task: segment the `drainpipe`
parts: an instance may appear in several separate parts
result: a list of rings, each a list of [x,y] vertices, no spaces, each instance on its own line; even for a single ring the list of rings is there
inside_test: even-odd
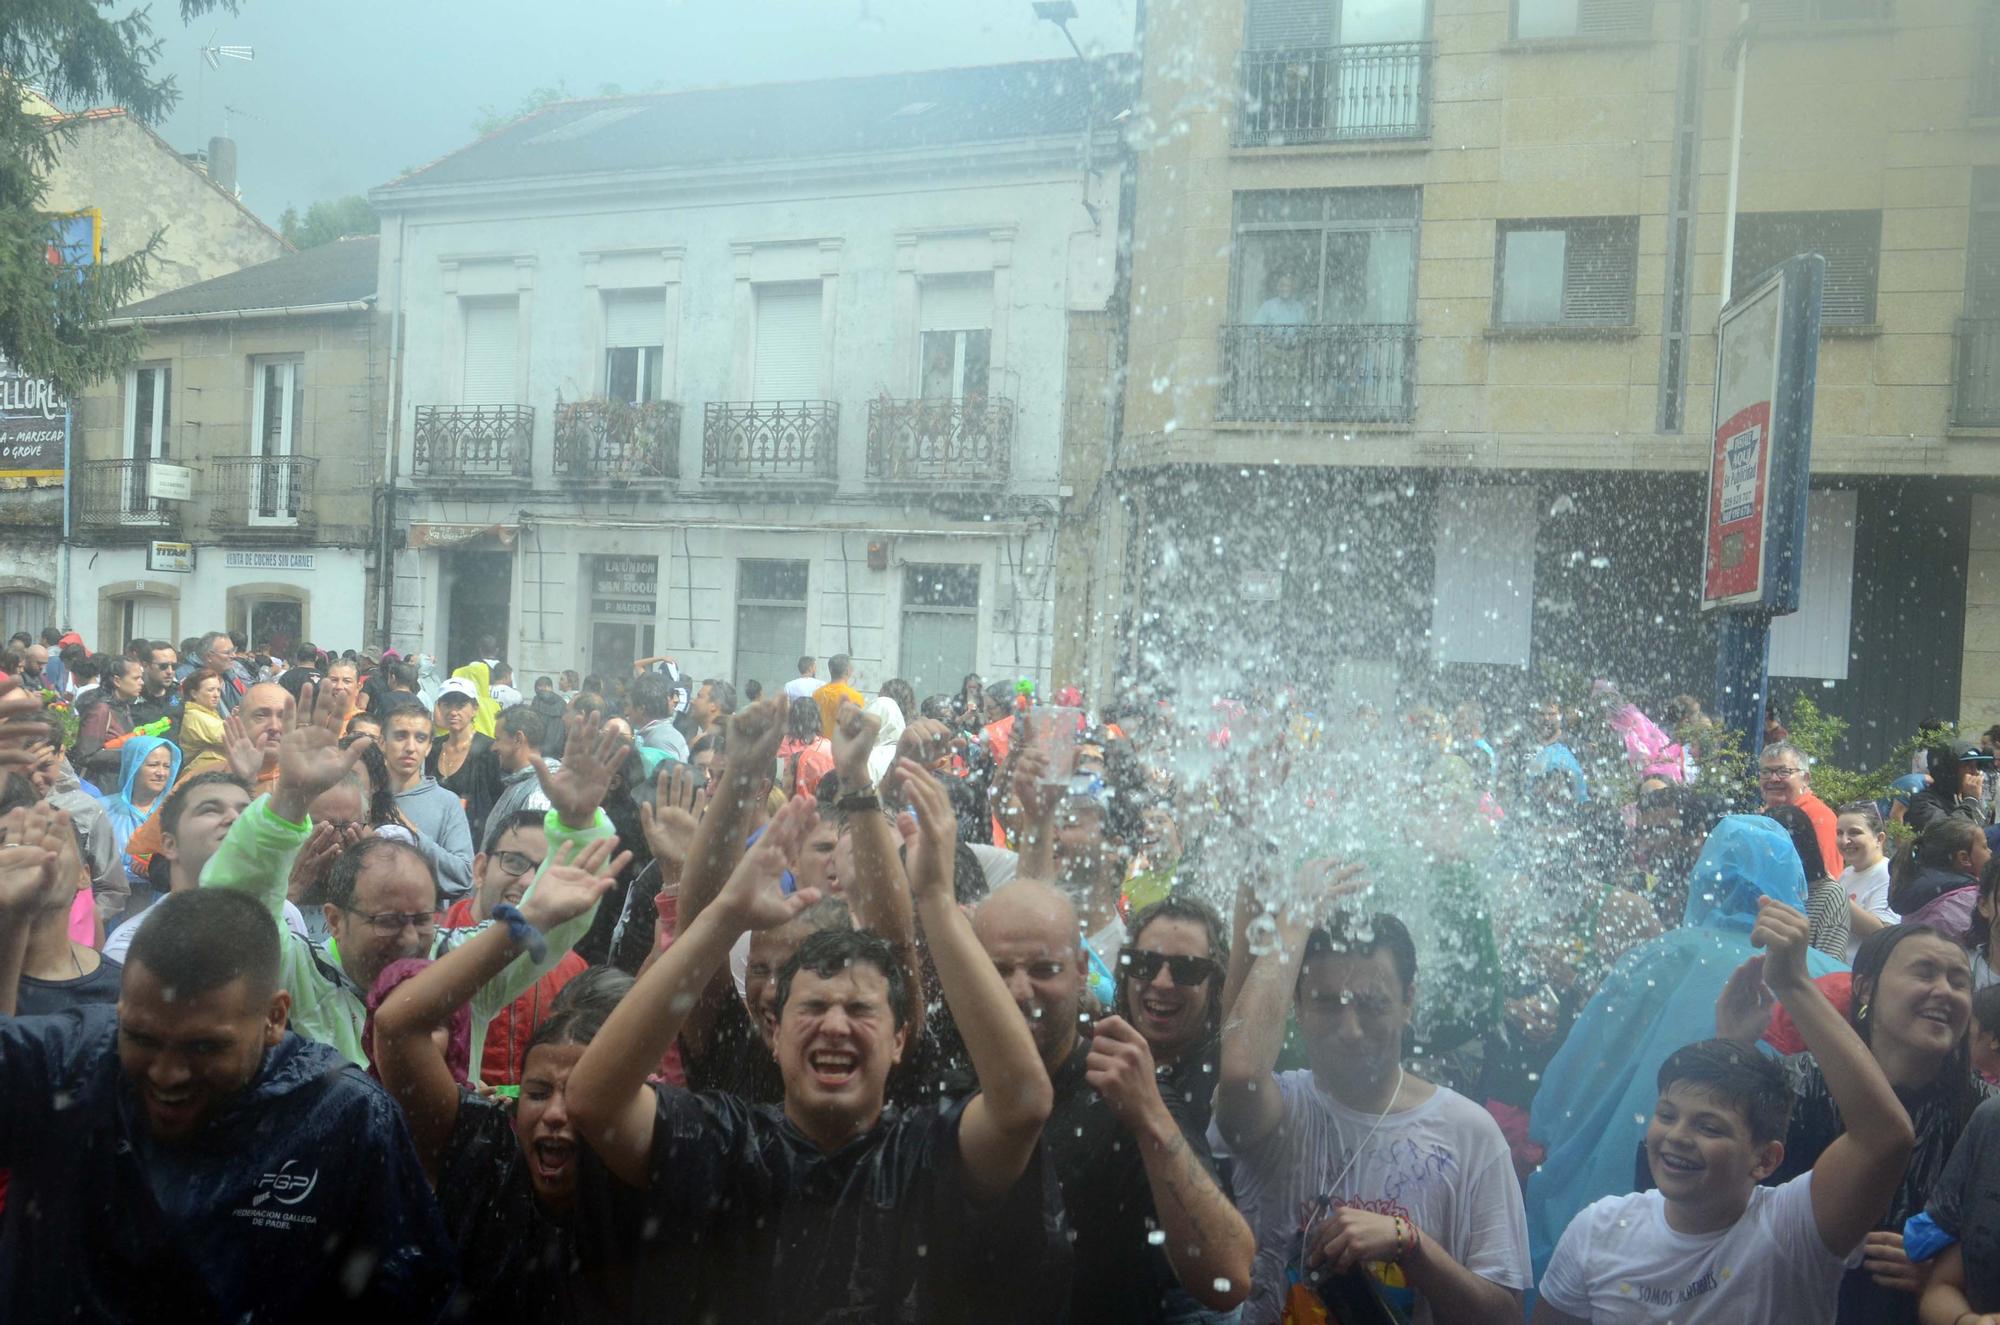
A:
[[[389,333],[385,441],[378,541],[378,636],[384,647],[389,646],[393,604],[396,459],[400,432],[400,323],[403,301],[405,217],[399,213],[397,220],[393,298]]]
[[[1732,41],[1734,64],[1733,113],[1727,185],[1721,292],[1721,304],[1728,305],[1733,287],[1734,246],[1737,220],[1744,119],[1744,105],[1750,38],[1751,13],[1749,0],[1740,0],[1738,26]]]

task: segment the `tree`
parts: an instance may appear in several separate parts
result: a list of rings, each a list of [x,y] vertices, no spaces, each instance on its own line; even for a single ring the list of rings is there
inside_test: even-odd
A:
[[[294,207],[287,207],[281,215],[279,228],[284,238],[297,249],[304,250],[351,236],[375,234],[379,229],[379,218],[365,197],[357,194],[337,199],[312,203],[302,218]]]
[[[157,231],[137,252],[100,264],[69,265],[57,244],[57,219],[41,209],[47,178],[76,122],[50,113],[116,103],[144,122],[154,123],[171,110],[179,95],[172,78],[152,73],[161,48],[143,7],[123,17],[110,17],[98,0],[12,0],[0,5],[0,352],[25,374],[49,378],[70,395],[129,364],[139,351],[139,333],[106,328],[104,320],[142,289],[162,235]],[[235,13],[238,0],[178,0],[183,23],[218,7]]]
[[[561,79],[554,84],[537,88],[525,95],[511,112],[498,112],[490,103],[479,106],[473,122],[473,129],[476,135],[484,137],[513,121],[555,102],[569,99],[571,95]]]

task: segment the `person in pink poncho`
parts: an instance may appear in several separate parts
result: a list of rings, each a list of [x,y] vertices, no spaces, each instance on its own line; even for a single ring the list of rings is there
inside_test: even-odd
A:
[[[1678,783],[1687,780],[1684,748],[1623,696],[1614,683],[1601,678],[1592,682],[1590,693],[1602,708],[1606,724],[1621,738],[1628,764],[1643,777],[1652,776]]]

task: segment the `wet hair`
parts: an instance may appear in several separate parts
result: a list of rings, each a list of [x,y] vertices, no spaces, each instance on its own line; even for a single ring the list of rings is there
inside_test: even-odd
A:
[[[632,680],[629,692],[629,701],[635,716],[651,720],[671,717],[673,710],[672,692],[674,688],[666,676],[653,672],[648,672]]]
[[[1300,980],[1315,957],[1327,955],[1369,956],[1380,950],[1390,954],[1400,985],[1406,988],[1416,982],[1417,958],[1414,942],[1406,926],[1395,916],[1383,912],[1364,918],[1337,912],[1324,927],[1315,927],[1309,934],[1300,965]]]
[[[358,763],[365,772],[364,802],[366,820],[370,826],[380,826],[395,822],[397,818],[396,792],[386,759],[379,742],[371,742],[361,753]],[[342,749],[349,747],[360,737],[352,733],[340,739]],[[358,714],[357,717],[377,717],[373,714]]]
[[[818,739],[823,730],[822,718],[818,707],[810,697],[801,697],[792,699],[787,718],[787,735],[794,739],[810,741]]]
[[[1972,1012],[1974,1021],[1978,1029],[1986,1034],[2000,1038],[2000,983],[1976,991],[1972,1001]]]
[[[918,712],[921,717],[950,724],[957,713],[952,696],[940,694],[931,696],[920,701]]]
[[[918,715],[918,703],[914,688],[908,680],[898,677],[884,682],[879,688],[878,693],[894,702],[906,720],[914,720]]]
[[[1966,932],[1959,941],[1968,951],[1985,953],[1989,947],[1990,921],[1980,914],[1979,906],[1984,906],[1989,914],[2000,915],[2000,886],[2000,855],[1994,855],[1980,874],[1977,896],[1977,904],[1968,920]]]
[[[855,964],[872,965],[883,973],[887,987],[887,999],[896,1029],[904,1027],[908,993],[905,971],[887,940],[869,931],[846,928],[819,929],[807,937],[778,973],[775,997],[776,1012],[781,1021],[794,979],[802,971],[808,971],[824,979],[832,979]]]
[[[708,689],[711,701],[716,705],[720,714],[727,716],[735,713],[737,705],[737,697],[734,685],[726,680],[715,678],[703,680],[702,685]]]
[[[1228,926],[1215,908],[1195,897],[1184,894],[1172,894],[1141,909],[1126,925],[1131,943],[1136,947],[1147,928],[1158,920],[1176,920],[1200,925],[1205,932],[1210,958],[1216,962],[1216,971],[1209,981],[1208,1028],[1211,1034],[1219,1032],[1222,1014],[1222,989],[1229,959]],[[1115,1011],[1129,1022],[1132,1017],[1129,995],[1129,980],[1121,979],[1116,982]]]
[[[986,685],[984,692],[984,701],[989,709],[996,709],[1004,712],[1010,709],[1014,700],[1015,691],[1012,683],[1005,680],[999,680]]]
[[[500,840],[507,832],[545,828],[545,814],[540,811],[520,810],[504,819],[496,820],[487,826],[480,851],[490,856],[497,848]]]
[[[41,734],[28,739],[27,743],[30,747],[42,744],[52,745],[59,753],[66,748],[66,737],[62,721],[58,715],[46,708],[25,714],[15,721],[21,727],[38,727],[42,729]]]
[[[1860,800],[1843,804],[1837,811],[1836,818],[1852,815],[1862,818],[1870,833],[1880,836],[1885,830],[1881,813],[1875,802],[1867,800]]]
[[[516,1070],[518,1075],[535,1048],[550,1045],[589,1045],[635,981],[630,974],[612,966],[598,966],[587,969],[565,984],[552,1003],[549,1016],[535,1030],[527,1042]]]
[[[1657,1073],[1657,1091],[1662,1095],[1676,1085],[1694,1085],[1742,1113],[1754,1145],[1784,1139],[1792,1110],[1793,1092],[1784,1071],[1775,1060],[1756,1049],[1727,1040],[1712,1039],[1683,1046],[1668,1057]]]
[[[278,924],[267,909],[243,893],[224,889],[204,888],[168,895],[150,908],[146,924],[135,934],[125,965],[143,965],[177,999],[217,990],[239,979],[247,980],[254,998],[266,998],[278,988],[281,954]]]
[[[1787,830],[1793,847],[1803,867],[1808,885],[1829,875],[1818,840],[1817,829],[1808,815],[1794,804],[1766,810],[1766,816],[1774,820]]]
[[[40,799],[32,781],[23,774],[9,772],[0,783],[0,815],[17,808],[27,808],[37,803]]]
[[[524,738],[535,751],[540,749],[547,735],[545,718],[526,703],[504,709],[495,719],[495,737]]]
[[[373,859],[388,852],[402,852],[419,862],[432,882],[434,895],[433,904],[438,902],[436,876],[429,862],[414,845],[399,840],[370,835],[346,850],[337,857],[328,873],[324,887],[324,901],[343,910],[352,909],[359,876]]]
[[[1904,940],[1925,935],[1956,945],[1951,935],[1931,925],[1903,923],[1884,927],[1867,936],[1856,949],[1853,962],[1848,1022],[1865,1044],[1872,1046],[1873,996],[1895,950]],[[1950,1094],[1956,1117],[1955,1130],[1962,1127],[1981,1100],[1973,1087],[1968,1037],[1959,1037],[1936,1078]]]
[[[829,656],[828,662],[828,678],[830,682],[837,682],[842,680],[850,674],[852,669],[852,662],[849,655],[842,653]]]
[[[1810,777],[1811,769],[1811,762],[1800,748],[1788,740],[1766,743],[1759,755],[1759,763],[1760,769],[1765,758],[1774,755],[1788,759],[1799,768],[1803,776]]]
[[[204,787],[225,784],[237,787],[248,795],[256,794],[250,784],[230,771],[214,770],[195,775],[174,787],[165,800],[160,811],[160,829],[164,834],[177,835],[179,824],[189,801],[197,790]]]
[[[389,696],[379,714],[385,733],[392,722],[400,718],[416,719],[433,728],[435,724],[432,712],[415,696],[398,692]]]

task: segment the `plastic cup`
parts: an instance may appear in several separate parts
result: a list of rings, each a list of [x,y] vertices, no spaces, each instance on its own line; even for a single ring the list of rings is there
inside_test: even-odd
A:
[[[1048,760],[1047,770],[1041,780],[1043,785],[1068,784],[1074,772],[1083,713],[1080,708],[1055,706],[1035,706],[1028,711],[1033,733],[1033,747],[1045,754]]]

